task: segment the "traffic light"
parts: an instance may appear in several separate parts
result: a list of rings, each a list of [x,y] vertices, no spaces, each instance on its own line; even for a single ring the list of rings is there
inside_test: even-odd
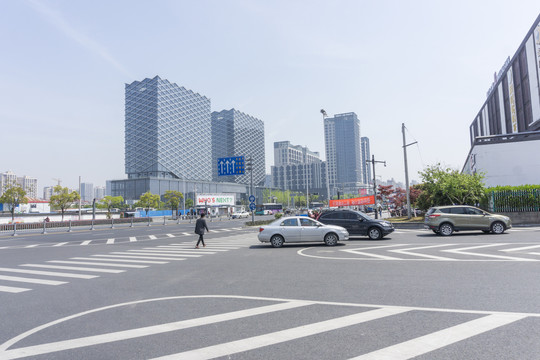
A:
[[[253,161],[251,157],[248,157],[246,160],[245,169],[248,171],[252,171],[253,169]]]

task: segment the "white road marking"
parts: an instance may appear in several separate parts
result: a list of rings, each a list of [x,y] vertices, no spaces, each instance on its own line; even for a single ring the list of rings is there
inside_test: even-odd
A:
[[[53,247],[62,246],[66,244],[68,244],[68,242],[61,242],[63,243],[58,243],[54,245],[53,246]]]
[[[427,353],[468,338],[496,328],[522,319],[526,317],[522,315],[504,315],[494,314],[477,319],[464,323],[439,331],[401,343],[378,350],[356,357],[350,360],[401,360],[410,359]]]
[[[450,258],[437,256],[411,252],[408,250],[417,250],[421,249],[434,248],[448,246],[452,246],[456,244],[442,244],[440,245],[435,245],[416,247],[404,249],[393,250],[389,250],[389,251],[402,254],[428,258],[432,259],[450,261],[456,261],[457,259]]]
[[[0,287],[0,292],[17,293],[25,292],[26,291],[30,291],[31,289],[15,287],[1,286]]]
[[[127,250],[130,252],[137,253],[141,253],[145,254],[152,253],[151,255],[162,255],[166,256],[172,253],[174,257],[175,255],[174,254],[182,254],[182,256],[189,257],[200,257],[203,255],[195,255],[191,253],[187,252],[175,251],[155,250]]]
[[[179,353],[156,358],[153,360],[178,359],[210,359],[238,353],[288,341],[318,334],[386,317],[409,311],[404,309],[388,308],[382,308],[380,309],[372,310],[333,319],[310,324],[244,339]]]
[[[509,252],[520,251],[532,249],[536,248],[540,248],[540,245],[535,245],[531,246],[521,247],[516,248],[506,249],[498,250],[500,251]]]
[[[142,251],[144,252],[139,252],[139,250],[132,250],[129,252],[113,252],[110,254],[127,255],[139,255],[146,256],[144,255],[151,256],[159,256],[178,257],[183,257],[183,255],[179,254],[163,254],[148,252]]]
[[[106,243],[107,245],[112,244],[114,244],[115,240],[114,238],[109,238],[111,239],[108,239]]]
[[[456,249],[444,250],[440,251],[459,254],[470,255],[474,256],[487,257],[501,259],[521,261],[538,261],[534,259],[504,256],[488,254],[482,254],[463,251],[466,250],[477,249],[482,248],[499,246],[508,245],[510,244],[487,244],[489,245],[484,245],[468,247]]]
[[[386,245],[376,246],[364,247],[356,249],[348,249],[342,250],[342,251],[360,255],[368,256],[382,259],[387,260],[400,260],[400,258],[398,258],[387,256],[377,254],[367,253],[363,251],[365,250],[376,249],[393,247],[398,246],[407,245],[409,244],[399,244],[397,245]]]
[[[51,280],[47,280],[32,278],[16,277],[12,276],[0,275],[0,280],[10,281],[21,282],[38,284],[47,285],[59,285],[66,284],[67,282]]]
[[[132,242],[136,242],[137,241],[136,237],[129,237],[129,241]]]
[[[83,241],[80,245],[85,246],[85,245],[89,245],[90,244],[92,240],[85,240],[87,241]]]
[[[133,256],[125,255],[93,255],[91,256],[104,257],[113,257],[118,258],[137,259],[157,260],[185,260],[185,258],[180,258],[182,259],[176,258],[159,257],[143,256],[134,256],[134,253]]]
[[[169,249],[175,249],[185,251],[203,251],[201,252],[207,251],[209,251],[224,252],[229,250],[221,249],[207,249],[203,247],[202,246],[197,249],[194,248],[196,244],[191,244],[193,245],[179,246],[159,246],[156,248]]]
[[[173,238],[176,236],[172,234],[166,234],[166,236]]]
[[[24,247],[26,248],[33,248],[39,246],[39,244],[33,244],[35,245],[30,245]]]
[[[58,260],[55,260],[51,261],[46,261],[49,263],[72,264],[79,265],[92,265],[105,266],[116,267],[137,268],[146,268],[149,266],[145,265],[121,264],[99,263],[90,262],[78,261],[68,261]]]
[[[118,262],[135,263],[157,264],[166,264],[169,262],[165,261],[161,261],[141,260],[135,260],[115,259],[111,259],[107,258],[106,261]],[[75,257],[74,257],[70,259],[77,260],[85,260],[98,261],[102,261],[105,259],[97,258]]]
[[[185,232],[181,234],[188,236],[193,234],[191,234],[186,232]]]
[[[309,302],[294,301],[278,304],[265,306],[215,315],[163,324],[116,332],[68,340],[45,344],[31,346],[4,351],[2,358],[7,360],[39,355],[60,351],[113,342],[174,331],[221,322],[243,318],[306,306],[312,304]]]
[[[90,279],[99,277],[100,276],[94,275],[89,275],[69,273],[57,272],[42,271],[36,270],[21,269],[5,268],[0,268],[0,271],[7,272],[11,272],[29,274],[44,275],[49,276],[66,277],[75,278]]]
[[[100,269],[82,267],[60,266],[52,265],[30,264],[24,264],[19,266],[34,267],[41,268],[60,269],[67,270],[88,271],[101,272],[108,273],[118,273],[125,272],[125,270]]]
[[[149,235],[149,239],[154,240],[158,238],[154,235]]]

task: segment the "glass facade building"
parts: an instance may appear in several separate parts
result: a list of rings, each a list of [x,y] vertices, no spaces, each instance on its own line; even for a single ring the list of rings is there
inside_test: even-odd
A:
[[[149,177],[198,180],[207,181],[212,180],[211,169],[211,119],[210,100],[206,97],[157,76],[153,78],[126,84],[125,91],[125,171],[129,179],[145,178]]]
[[[249,170],[244,175],[226,176],[218,176],[217,159],[226,157],[243,156],[247,159],[250,156],[253,160],[253,182],[254,186],[263,186],[265,181],[265,144],[264,125],[263,121],[233,108],[229,110],[223,110],[219,112],[214,112],[211,114],[212,128],[212,143],[211,148],[213,181],[224,182],[232,182],[242,184],[250,184],[251,180]]]
[[[362,186],[362,172],[365,164],[362,163],[360,132],[360,122],[355,112],[349,113],[337,114],[332,118],[324,118],[325,147],[328,170],[328,180],[331,194],[335,196],[338,188],[350,192]]]

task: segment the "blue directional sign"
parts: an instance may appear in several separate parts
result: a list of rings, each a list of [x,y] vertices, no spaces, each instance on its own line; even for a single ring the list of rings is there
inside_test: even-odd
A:
[[[218,158],[217,160],[218,176],[242,175],[245,174],[245,161],[244,156],[234,156],[236,157]]]
[[[256,205],[254,203],[250,203],[249,207],[251,211],[254,211],[256,209]]]
[[[250,195],[249,197],[249,201],[251,202],[255,202],[256,199],[254,195]]]

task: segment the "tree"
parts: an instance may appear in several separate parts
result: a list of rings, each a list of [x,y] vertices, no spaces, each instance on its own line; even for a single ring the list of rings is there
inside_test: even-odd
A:
[[[64,220],[64,216],[65,210],[71,206],[72,204],[80,199],[80,194],[76,191],[70,191],[67,187],[63,187],[60,185],[58,185],[53,188],[53,194],[50,199],[50,203],[53,208],[60,208],[62,216],[62,221]]]
[[[377,195],[377,199],[383,201],[387,200],[391,197],[394,192],[393,185],[380,185],[378,186]]]
[[[106,196],[96,205],[100,208],[106,208],[107,210],[107,218],[111,218],[111,212],[112,208],[120,208],[124,207],[125,202],[122,196],[115,196],[117,197],[110,196]]]
[[[145,208],[146,214],[148,216],[149,209],[152,208],[157,208],[159,205],[160,200],[160,196],[156,194],[153,194],[149,192],[149,191],[143,194],[142,194],[138,202],[141,207]]]
[[[473,174],[463,174],[456,170],[449,168],[444,168],[439,164],[431,166],[428,166],[425,170],[419,173],[422,178],[423,182],[420,187],[422,191],[417,200],[417,204],[421,209],[426,210],[432,206],[443,205],[478,205],[485,195],[484,182],[483,184],[484,175],[479,173]]]
[[[3,194],[0,197],[0,204],[7,204],[7,205],[12,216],[12,223],[14,220],[14,212],[16,207],[20,204],[24,204],[28,202],[26,198],[26,193],[22,187],[15,182],[13,182],[4,184]]]
[[[191,208],[193,205],[193,200],[190,198],[189,198],[185,200],[185,204],[186,208]]]
[[[177,214],[178,212],[179,205],[181,200],[184,198],[182,193],[178,191],[171,190],[167,190],[164,195],[164,199],[166,200],[166,204],[171,207],[172,213],[173,213]]]

